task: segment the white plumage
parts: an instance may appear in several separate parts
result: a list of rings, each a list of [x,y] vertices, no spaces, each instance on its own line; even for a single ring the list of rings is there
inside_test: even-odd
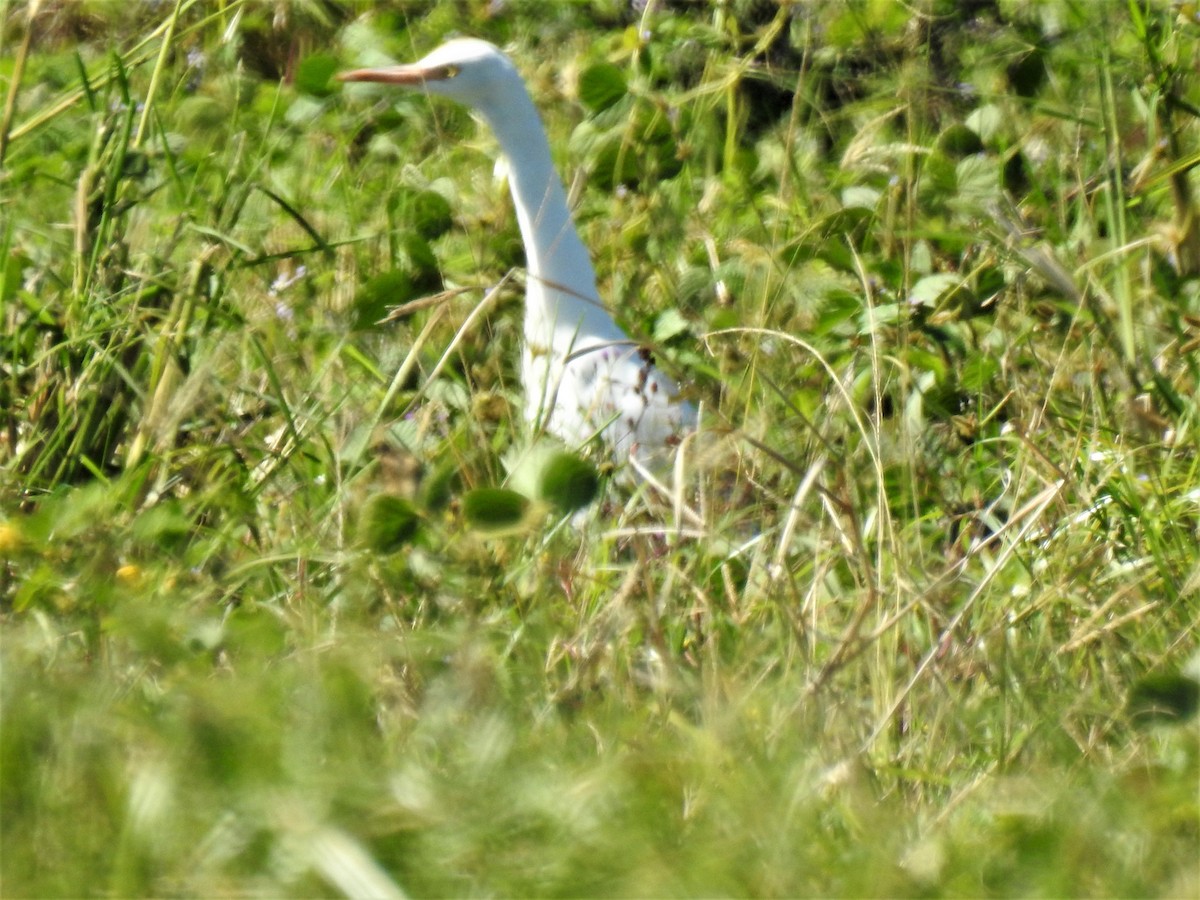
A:
[[[491,43],[475,39],[454,39],[414,64],[352,71],[339,76],[343,81],[366,81],[405,85],[452,99],[474,110],[491,128],[508,163],[510,186],[527,257],[527,283],[522,370],[526,420],[537,430],[542,428],[575,448],[599,433],[620,462],[633,452],[641,461],[657,461],[697,422],[694,407],[679,398],[677,385],[656,368],[649,353],[628,338],[599,300],[592,263],[572,221],[562,183],[553,165],[545,131],[520,75],[508,57]]]

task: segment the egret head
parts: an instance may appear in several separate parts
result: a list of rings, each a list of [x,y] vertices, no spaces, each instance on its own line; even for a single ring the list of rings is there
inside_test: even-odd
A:
[[[411,64],[343,72],[338,77],[341,81],[397,84],[443,96],[486,114],[500,108],[505,91],[523,83],[509,58],[492,43],[472,38],[458,38],[443,44],[418,62]]]

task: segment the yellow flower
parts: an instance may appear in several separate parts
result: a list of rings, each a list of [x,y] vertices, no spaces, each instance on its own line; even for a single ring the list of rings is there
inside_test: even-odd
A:
[[[115,574],[116,579],[123,584],[131,586],[135,586],[141,582],[143,574],[139,566],[132,564],[121,565],[116,571]]]
[[[13,552],[20,548],[23,543],[23,537],[18,528],[12,522],[0,522],[0,554],[5,554]]]

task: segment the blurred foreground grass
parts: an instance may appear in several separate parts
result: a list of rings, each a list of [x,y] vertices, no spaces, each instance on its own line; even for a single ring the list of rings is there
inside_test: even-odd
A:
[[[5,896],[152,895],[1200,895],[1195,637],[1200,608],[1198,398],[1200,25],[1191,3],[814,3],[204,4],[45,3],[2,6],[5,113],[0,164],[0,628],[0,875]],[[523,257],[504,183],[493,178],[491,140],[460,110],[418,96],[331,88],[337,67],[417,57],[454,29],[509,44],[542,110],[613,308],[703,404],[706,428],[667,491],[612,482],[592,515],[572,528],[548,514],[503,537],[479,535],[462,516],[470,491],[504,485],[523,440],[515,423],[519,276],[473,321],[469,313]]]

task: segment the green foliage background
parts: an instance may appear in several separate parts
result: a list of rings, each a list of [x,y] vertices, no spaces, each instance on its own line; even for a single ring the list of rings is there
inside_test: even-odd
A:
[[[1195,3],[822,0],[811,2],[193,2],[122,4],[46,2],[2,5],[0,135],[0,700],[0,888],[6,896],[157,895],[1200,895],[1196,639],[1200,599],[1197,349],[1200,345],[1200,21]],[[704,428],[660,486],[608,476],[588,515],[574,515],[523,465],[517,370],[523,250],[491,138],[463,110],[414,94],[335,84],[337,69],[414,59],[456,31],[505,44],[530,83],[613,310],[702,406]],[[562,456],[573,490],[594,489],[591,471]]]

